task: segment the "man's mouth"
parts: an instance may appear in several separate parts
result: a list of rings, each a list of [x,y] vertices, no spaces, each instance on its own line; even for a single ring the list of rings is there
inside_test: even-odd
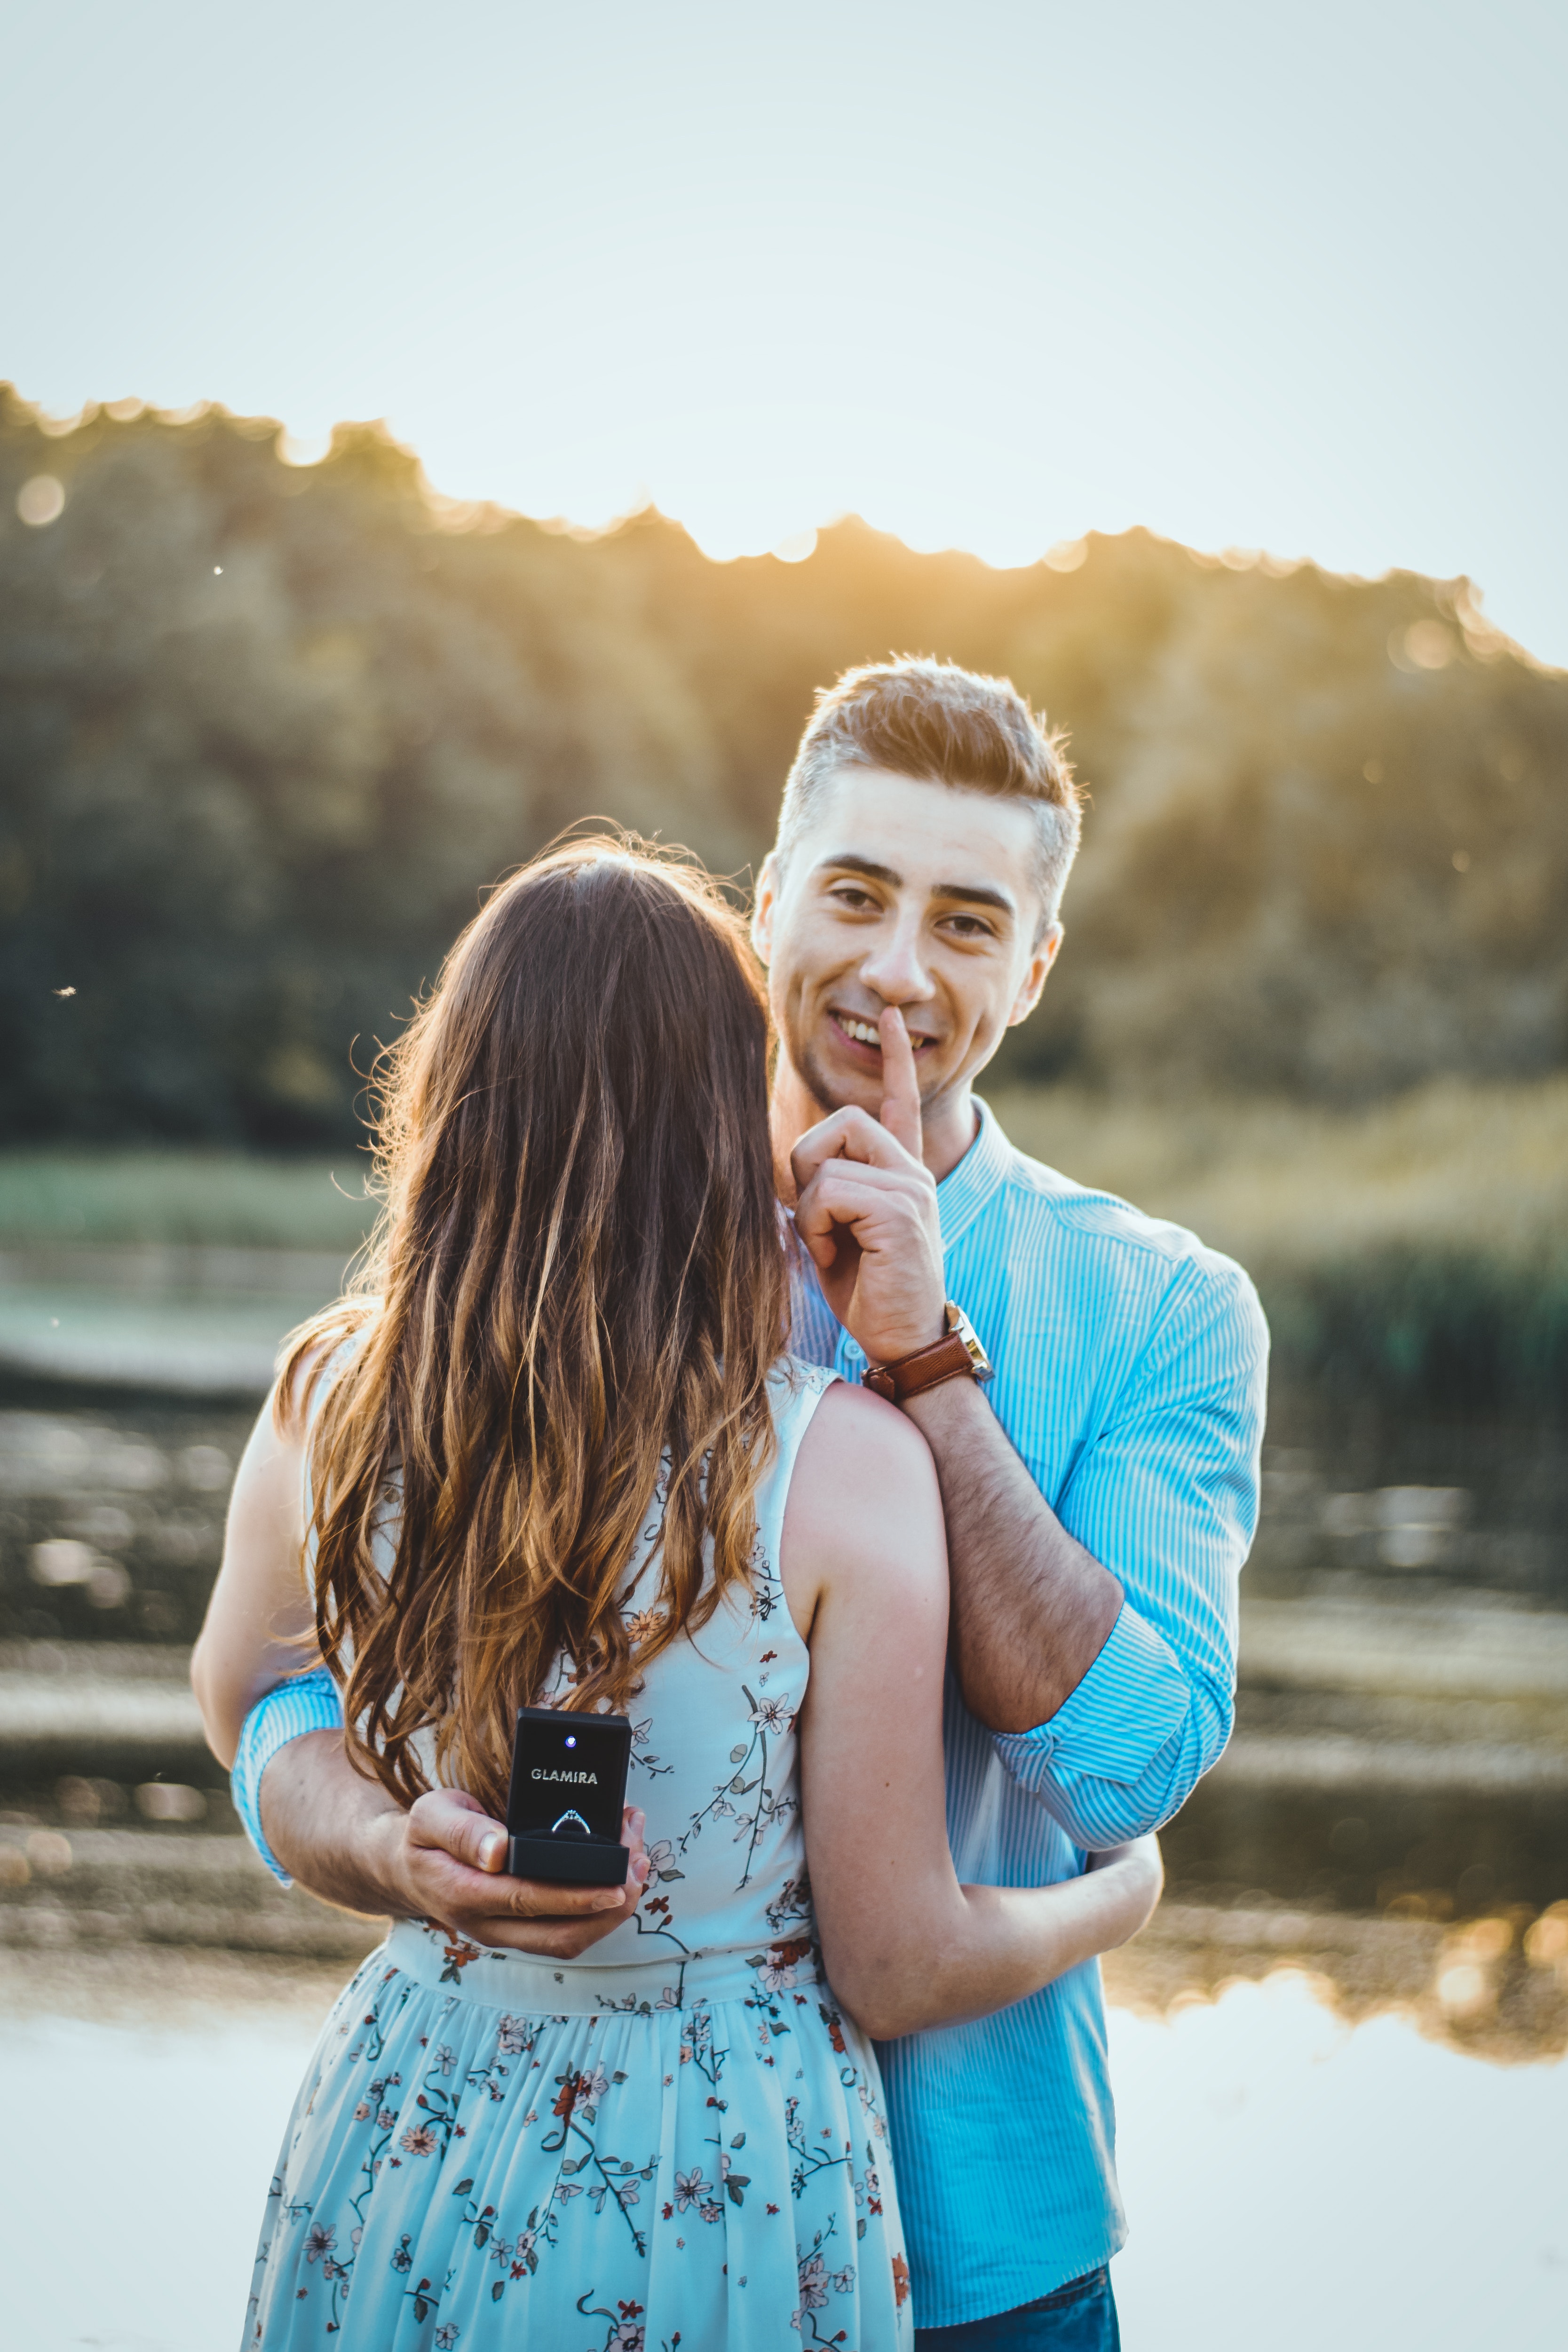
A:
[[[831,1019],[843,1036],[852,1044],[880,1055],[882,1051],[879,1029],[875,1022],[835,1009],[831,1013]],[[934,1041],[924,1033],[909,1027],[910,1044],[915,1055]]]

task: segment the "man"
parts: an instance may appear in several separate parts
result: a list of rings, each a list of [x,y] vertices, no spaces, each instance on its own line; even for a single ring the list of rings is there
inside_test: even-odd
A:
[[[1224,1748],[1233,1714],[1237,1578],[1254,1527],[1267,1337],[1247,1277],[1192,1239],[1019,1155],[970,1087],[1004,1034],[1036,1004],[1062,938],[1058,908],[1078,839],[1077,800],[1059,748],[1009,684],[931,662],[900,661],[849,673],[818,704],[786,787],[778,842],[761,874],[754,923],[781,1043],[773,1108],[779,1181],[803,1246],[792,1346],[894,1398],[925,1434],[941,1478],[952,1571],[952,1664],[946,1721],[950,1838],[961,1878],[1023,1885],[1077,1874],[1084,1857],[1163,1825]],[[1106,2263],[1123,2242],[1098,1969],[1082,1968],[1002,2015],[890,2044],[883,2053],[923,2345],[1113,2347],[1118,2336]],[[505,1841],[467,1798],[437,1790],[405,1815],[346,1765],[335,1690],[319,1675],[274,1691],[248,1717],[235,1769],[236,1797],[251,1832],[319,1894],[361,1909],[437,1916],[475,1939],[550,1955],[576,1951],[622,1921],[630,1895],[577,1896],[499,1877]]]

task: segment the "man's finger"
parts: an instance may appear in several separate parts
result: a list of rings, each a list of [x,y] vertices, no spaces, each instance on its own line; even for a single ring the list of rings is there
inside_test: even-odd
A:
[[[508,1840],[505,1828],[484,1814],[467,1792],[437,1789],[417,1801],[409,1816],[409,1832],[413,1848],[431,1857],[423,1870],[441,1872],[446,1860],[486,1875],[484,1892],[465,1890],[462,1899],[467,1910],[506,1916],[549,1918],[590,1917],[622,1905],[625,1890],[512,1878],[507,1873]],[[625,1887],[639,1895],[647,1874],[644,1814],[629,1806],[623,1810],[622,1838],[631,1854]]]
[[[882,1126],[915,1158],[921,1159],[923,1148],[921,1108],[915,1055],[901,1009],[894,1005],[883,1008],[878,1023],[883,1066],[883,1094],[880,1115]]]
[[[434,1843],[414,1839],[411,1859],[414,1885],[437,1906],[460,1906],[466,1914],[550,1917],[591,1916],[619,1899],[619,1890],[518,1879],[505,1872],[506,1838],[501,1832],[502,1866],[499,1870],[481,1864],[465,1855],[454,1853],[444,1841]],[[419,1860],[422,1845],[425,1860]]]
[[[839,1159],[879,1166],[894,1172],[921,1167],[916,1154],[912,1156],[892,1130],[858,1107],[845,1107],[805,1132],[791,1150],[790,1161],[797,1190],[801,1192],[820,1168]]]
[[[917,1194],[884,1171],[852,1162],[832,1162],[820,1171],[798,1202],[795,1213],[796,1230],[810,1247],[813,1237],[859,1227],[869,1216],[884,1220],[890,1243],[914,1237],[924,1226],[924,1203]]]
[[[494,1874],[486,1875],[482,1886],[460,1880],[461,1902],[471,1915],[502,1917],[561,1918],[592,1916],[620,1901],[622,1890],[528,1880]],[[455,1899],[448,1879],[446,1901]]]

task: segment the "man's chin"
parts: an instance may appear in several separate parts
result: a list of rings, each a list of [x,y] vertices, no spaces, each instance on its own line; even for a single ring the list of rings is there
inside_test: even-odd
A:
[[[847,1108],[868,1108],[874,1116],[880,1109],[883,1090],[880,1076],[869,1072],[863,1076],[846,1072],[838,1080],[831,1076],[817,1055],[809,1054],[798,1056],[791,1055],[789,1059],[803,1087],[824,1118]]]

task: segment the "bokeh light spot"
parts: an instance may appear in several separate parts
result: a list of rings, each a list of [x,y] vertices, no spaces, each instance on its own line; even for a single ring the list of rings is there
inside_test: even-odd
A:
[[[48,475],[39,475],[32,478],[23,485],[16,497],[16,512],[24,524],[33,529],[44,528],[54,522],[63,511],[66,501],[65,488],[57,478]]]

